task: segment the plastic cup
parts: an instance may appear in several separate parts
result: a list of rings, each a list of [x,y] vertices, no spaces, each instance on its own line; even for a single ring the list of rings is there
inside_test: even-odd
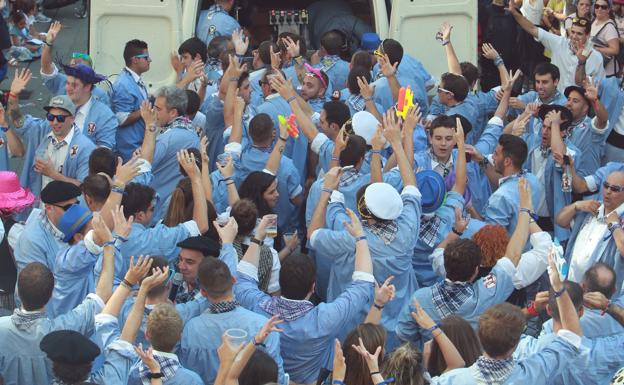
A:
[[[216,162],[219,163],[224,168],[228,161],[232,157],[230,153],[224,152],[226,153],[218,154]]]
[[[275,214],[268,214],[270,215],[266,215],[268,221],[266,229],[266,236],[271,238],[275,238],[277,235],[277,215]]]
[[[226,329],[225,334],[229,339],[230,343],[233,347],[237,347],[247,342],[247,338],[248,334],[245,330],[236,328]]]

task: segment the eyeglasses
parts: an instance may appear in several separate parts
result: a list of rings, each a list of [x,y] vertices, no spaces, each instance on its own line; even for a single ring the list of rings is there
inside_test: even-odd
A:
[[[609,8],[609,6],[607,5],[602,5],[596,4],[594,5],[595,9],[599,9],[608,10]]]
[[[443,88],[439,86],[437,88],[437,92],[440,93],[440,92],[450,94],[454,94],[453,92]]]
[[[53,122],[55,119],[60,123],[64,123],[68,115],[58,114],[59,115],[48,113],[47,113],[46,117],[49,122]]]
[[[149,55],[150,54],[141,54],[139,55],[135,55],[134,58],[144,59],[148,61],[151,61],[151,59]]]
[[[603,188],[611,190],[612,192],[616,192],[616,193],[624,191],[624,187],[615,185],[612,185],[605,181],[603,183]]]
[[[62,205],[52,204],[50,205],[60,208],[64,211],[67,211],[70,207],[74,205],[76,203],[69,203],[69,204],[61,206]]]

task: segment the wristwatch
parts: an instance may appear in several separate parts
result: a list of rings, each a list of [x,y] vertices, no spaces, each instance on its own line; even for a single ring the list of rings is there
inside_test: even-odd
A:
[[[155,373],[151,373],[151,372],[147,374],[147,378],[150,379],[164,378],[164,374],[161,372]]]

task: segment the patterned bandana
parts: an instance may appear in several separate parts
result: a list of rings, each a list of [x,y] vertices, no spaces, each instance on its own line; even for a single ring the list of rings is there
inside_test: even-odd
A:
[[[541,146],[540,144],[540,149],[541,155],[543,158],[547,158],[550,154],[551,150],[551,148],[546,146]]]
[[[163,375],[162,380],[164,384],[170,379],[174,377],[177,371],[181,365],[180,364],[178,358],[175,354],[159,352],[154,350],[153,352],[153,356],[160,366],[161,370],[160,370]],[[142,363],[139,369],[141,381],[143,385],[150,385],[151,381],[147,376],[150,372],[149,368],[144,364]]]
[[[515,361],[511,358],[503,360],[497,360],[480,356],[472,367],[474,377],[478,384],[496,385],[504,383],[511,374],[515,366]]]
[[[271,298],[261,303],[260,306],[263,310],[272,315],[279,315],[280,319],[287,321],[293,321],[303,316],[315,307],[309,300],[293,300],[282,297],[271,296]]]
[[[352,107],[355,111],[359,112],[364,110],[365,109],[365,105],[366,103],[364,99],[361,95],[350,94],[346,101],[347,104]]]
[[[429,247],[434,247],[437,242],[437,235],[442,221],[440,217],[437,215],[432,216],[432,217],[421,215],[421,223],[419,235],[420,239]]]
[[[337,55],[326,55],[321,59],[321,63],[322,69],[325,73],[335,65],[340,59],[341,58]]]
[[[200,291],[200,287],[199,282],[197,282],[194,289],[190,291],[187,290],[189,289],[180,288],[177,293],[176,298],[176,304],[180,304],[189,302],[195,299],[195,298]]]
[[[47,318],[44,311],[40,312],[28,312],[28,313],[20,308],[16,308],[11,316],[11,320],[14,326],[19,330],[25,332],[38,322],[39,319]]]
[[[356,168],[350,168],[352,169],[345,170],[342,174],[340,178],[339,187],[345,187],[350,185],[358,179],[360,175],[358,170],[354,169]]]
[[[398,231],[398,227],[395,221],[383,221],[381,222],[377,222],[374,224],[369,224],[366,222],[364,222],[364,226],[373,234],[380,238],[386,245],[390,244],[395,238]]]
[[[51,140],[54,150],[58,150],[67,145],[67,143],[64,139],[60,141],[53,137],[52,136]]]
[[[47,216],[46,212],[45,210],[41,210],[40,218],[41,222],[42,223],[44,228],[50,232],[56,239],[60,241],[64,238],[64,234],[54,227]]]
[[[217,314],[229,312],[234,310],[239,304],[238,302],[234,300],[235,301],[227,301],[215,303],[210,303],[209,308],[210,313],[215,314]]]
[[[445,281],[439,282],[432,286],[432,300],[440,315],[440,319],[446,317],[455,313],[470,297],[474,295],[474,291],[470,282],[452,282],[447,279]]]
[[[167,124],[162,127],[160,132],[161,134],[165,132],[174,127],[184,129],[190,130],[194,132],[196,131],[192,125],[192,124],[191,120],[184,116],[178,116],[171,121]]]

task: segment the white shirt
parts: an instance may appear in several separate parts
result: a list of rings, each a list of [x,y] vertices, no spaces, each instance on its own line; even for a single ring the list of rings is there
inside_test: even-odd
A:
[[[542,0],[524,0],[520,8],[520,12],[530,21],[535,25],[541,25],[541,19],[543,12],[544,4]]]
[[[84,132],[84,126],[86,118],[90,110],[92,103],[93,97],[91,96],[86,103],[76,109],[74,122],[79,132],[82,133]]]
[[[614,125],[614,129],[618,134],[623,135],[624,135],[624,109],[622,109]]]
[[[558,88],[560,92],[564,92],[566,87],[571,85],[575,85],[575,73],[578,63],[578,59],[576,55],[570,48],[570,41],[565,37],[553,34],[538,28],[538,36],[537,40],[543,44],[545,48],[549,49],[552,53],[552,63],[558,67],[560,72],[560,80],[558,84]],[[594,77],[604,77],[605,73],[602,56],[599,52],[592,48],[591,53],[587,59],[585,66],[586,75]]]
[[[534,149],[532,156],[532,166],[531,173],[535,175],[539,180],[541,185],[544,186],[545,182],[544,178],[546,169],[546,162],[548,158],[544,158],[541,151],[540,146]],[[542,217],[546,217],[550,216],[546,202],[545,190],[543,187],[539,192],[539,199],[536,212],[538,216]]]
[[[444,177],[446,176],[444,170],[448,170],[447,175],[452,169],[453,171],[453,164],[454,160],[452,154],[451,155],[446,163],[439,162],[437,157],[433,154],[433,150],[431,150],[431,162],[432,170]]]
[[[514,273],[512,274],[514,287],[517,289],[521,289],[529,285],[534,282],[545,272],[548,265],[548,256],[552,243],[551,236],[546,232],[537,232],[530,235],[529,239],[532,249],[522,254]],[[431,263],[434,271],[441,277],[445,277],[446,274],[444,265],[443,248],[436,248],[429,257]]]
[[[604,204],[599,207],[598,215],[592,217],[580,230],[575,241],[572,253],[569,274],[569,280],[579,283],[582,282],[584,273],[596,262],[590,258],[598,245],[606,235],[608,231],[606,218],[610,212],[606,216],[604,212],[605,209]],[[621,210],[624,206],[622,203],[615,211]]]
[[[46,158],[49,158],[52,162],[55,168],[59,173],[63,174],[63,167],[68,154],[70,144],[73,138],[75,126],[72,127],[66,137],[60,141],[65,143],[58,149],[55,149],[54,142],[58,140],[54,135],[52,131],[48,134],[47,138],[50,138],[46,152]],[[47,184],[54,180],[42,174],[42,184],[41,188],[43,189]]]

